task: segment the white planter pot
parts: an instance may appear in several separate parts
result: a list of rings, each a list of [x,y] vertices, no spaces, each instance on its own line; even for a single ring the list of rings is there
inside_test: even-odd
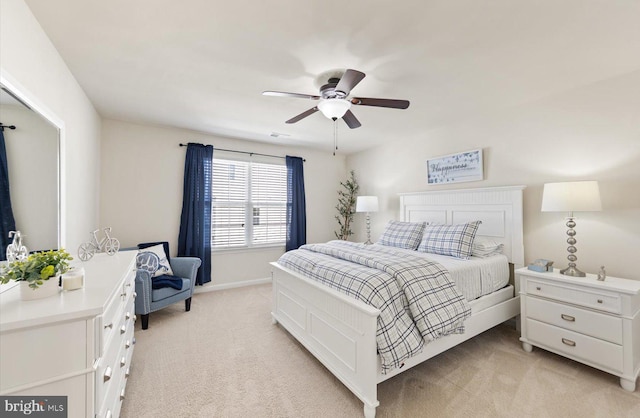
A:
[[[20,281],[21,300],[25,301],[30,300],[40,299],[52,296],[59,293],[61,288],[59,286],[59,276],[55,277],[51,277],[47,280],[44,281],[42,285],[35,289],[29,287],[28,282],[24,281]]]

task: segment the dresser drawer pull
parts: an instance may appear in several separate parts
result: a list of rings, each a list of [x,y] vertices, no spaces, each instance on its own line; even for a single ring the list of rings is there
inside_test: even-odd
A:
[[[130,312],[126,312],[125,316],[126,320],[130,319],[131,317],[131,316]]]
[[[541,291],[541,287],[540,286],[536,286],[536,290],[539,291]]]
[[[562,343],[568,346],[575,347],[576,345],[575,341],[570,340],[565,338],[562,338]]]
[[[112,414],[111,410],[108,410],[106,414],[105,413],[105,418],[112,418]]]
[[[104,373],[104,382],[109,381],[112,375],[112,371],[111,367],[107,367]]]
[[[120,361],[120,366],[123,367],[126,365],[126,358],[123,356]]]
[[[575,317],[569,315],[563,314],[561,314],[561,318],[564,320],[571,322],[575,322]]]
[[[125,390],[124,387],[121,391],[120,396],[120,400],[124,400],[125,398]]]
[[[134,314],[133,319],[134,323],[137,319],[137,315]]]
[[[126,327],[124,324],[122,327],[121,325],[120,332],[122,334],[124,334],[126,331]]]
[[[602,299],[598,299],[597,302],[598,304],[602,304],[603,302],[603,300]]]
[[[134,290],[133,295],[134,298],[137,297],[137,291],[136,293]]]
[[[130,368],[128,367],[125,372],[125,378],[128,378],[130,374]]]
[[[113,323],[109,323],[109,324],[104,326],[104,329],[111,328],[113,328]]]
[[[126,349],[130,348],[131,344],[129,340],[126,340],[125,344],[125,348],[128,348]]]
[[[136,342],[136,338],[134,336],[132,339],[132,342],[135,346]]]

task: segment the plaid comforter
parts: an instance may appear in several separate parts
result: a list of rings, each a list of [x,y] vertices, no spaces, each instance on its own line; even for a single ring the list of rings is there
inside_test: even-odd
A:
[[[380,309],[376,339],[383,373],[403,365],[404,360],[422,351],[424,343],[445,335],[464,332],[463,321],[472,314],[468,303],[451,282],[448,271],[439,264],[390,247],[359,244],[343,241],[332,241],[325,244],[311,244],[302,246],[299,250],[287,252],[278,260],[279,264]]]

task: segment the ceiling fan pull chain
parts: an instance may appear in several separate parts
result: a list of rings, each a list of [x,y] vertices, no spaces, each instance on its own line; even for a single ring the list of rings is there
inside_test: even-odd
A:
[[[338,149],[337,140],[337,132],[338,126],[337,119],[334,118],[333,120],[334,124],[334,147],[333,156],[335,156]]]

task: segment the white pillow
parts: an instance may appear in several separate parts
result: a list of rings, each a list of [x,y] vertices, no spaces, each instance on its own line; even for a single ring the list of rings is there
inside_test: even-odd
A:
[[[502,253],[504,245],[501,243],[492,239],[478,237],[474,241],[472,245],[472,250],[471,255],[477,257],[488,257]]]
[[[173,275],[173,272],[169,263],[167,256],[164,251],[162,243],[154,246],[142,249],[140,249],[137,258],[137,268],[146,270],[151,273],[152,277],[156,277],[164,275]]]

